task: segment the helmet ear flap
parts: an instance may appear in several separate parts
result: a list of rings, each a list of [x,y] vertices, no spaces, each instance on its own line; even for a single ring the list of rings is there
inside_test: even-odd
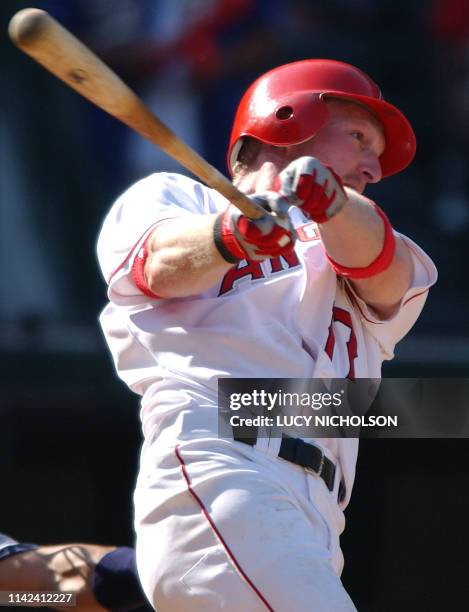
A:
[[[279,100],[267,118],[266,127],[263,133],[261,124],[259,130],[258,137],[272,145],[286,146],[303,142],[312,137],[326,122],[329,116],[327,106],[321,94],[302,91],[294,93]]]
[[[229,154],[229,167],[231,172],[238,158],[244,139],[246,135],[267,144],[284,147],[304,142],[313,137],[316,133],[326,122],[329,116],[327,105],[323,98],[322,94],[307,92],[298,92],[277,100],[275,105],[266,112],[264,103],[260,109],[262,113],[257,114],[253,111],[247,122],[246,129],[234,143]],[[257,110],[254,104],[251,111]]]

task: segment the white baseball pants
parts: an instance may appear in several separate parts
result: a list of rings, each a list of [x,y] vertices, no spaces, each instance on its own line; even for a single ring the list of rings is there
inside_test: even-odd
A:
[[[195,612],[201,611],[252,612],[274,610],[278,612],[352,612],[357,610],[340,582],[343,560],[338,538],[343,528],[343,515],[336,502],[336,492],[330,493],[322,480],[291,463],[265,454],[245,444],[212,438],[183,441],[160,449],[157,441],[144,451],[135,494],[135,512],[137,539],[137,566],[145,593],[158,612]]]

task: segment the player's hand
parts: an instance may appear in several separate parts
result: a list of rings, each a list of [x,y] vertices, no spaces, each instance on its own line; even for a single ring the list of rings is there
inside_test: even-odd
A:
[[[318,223],[324,223],[340,212],[347,201],[347,197],[341,179],[334,173],[332,169],[322,164],[318,159],[308,156],[304,156],[293,161],[280,173],[275,182],[275,189],[291,203],[301,208],[307,216]]]
[[[255,220],[249,218],[244,215],[235,207],[231,205],[226,210],[219,218],[215,242],[222,242],[224,247],[235,260],[247,259],[254,261],[262,261],[269,258],[287,254],[292,251],[295,240],[295,232],[288,215],[289,203],[275,191],[267,191],[255,194],[249,197],[265,208],[267,212],[263,217]]]

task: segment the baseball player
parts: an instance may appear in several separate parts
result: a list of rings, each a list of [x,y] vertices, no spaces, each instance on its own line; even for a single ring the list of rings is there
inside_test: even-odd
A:
[[[353,483],[358,444],[357,439],[243,438],[233,430],[233,440],[217,436],[217,378],[378,378],[383,360],[392,358],[395,344],[409,331],[422,309],[430,286],[436,281],[436,269],[426,254],[413,242],[394,230],[386,214],[363,194],[366,186],[405,169],[412,161],[416,146],[413,130],[402,112],[384,100],[378,87],[363,71],[339,61],[305,60],[277,67],[257,79],[242,98],[235,118],[227,157],[234,184],[266,207],[265,216],[255,221],[248,219],[218,193],[189,178],[174,174],[153,174],[134,185],[118,199],[106,217],[98,241],[98,258],[108,286],[109,302],[99,318],[120,379],[142,397],[141,419],[145,438],[134,499],[138,570],[145,594],[159,612],[212,610],[241,611],[253,610],[342,612],[356,609],[340,582],[343,561],[339,540]]]
[[[40,546],[35,544],[19,542],[0,532],[0,591],[34,591],[72,593],[76,598],[76,604],[73,609],[77,612],[100,612],[104,610],[118,610],[122,612],[147,612],[151,610],[141,590],[136,571],[134,550],[127,547],[104,546],[95,544],[67,544]],[[67,609],[57,605],[54,609]]]

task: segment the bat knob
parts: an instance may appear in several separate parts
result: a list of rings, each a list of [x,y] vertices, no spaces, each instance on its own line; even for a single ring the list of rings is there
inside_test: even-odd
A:
[[[47,23],[51,19],[47,12],[40,9],[32,8],[27,8],[17,12],[10,21],[8,30],[10,38],[17,46],[21,48],[31,43],[44,29]]]

